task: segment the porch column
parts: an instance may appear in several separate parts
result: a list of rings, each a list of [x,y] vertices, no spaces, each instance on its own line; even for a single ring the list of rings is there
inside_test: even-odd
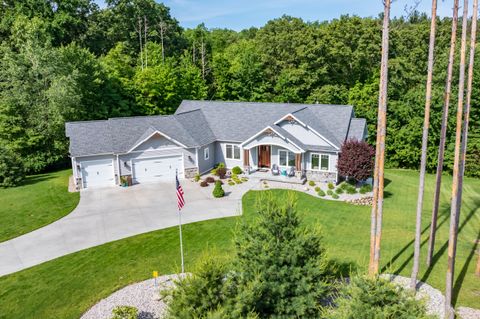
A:
[[[243,157],[243,161],[244,171],[248,172],[249,174],[250,170],[249,155],[250,153],[248,149],[244,149]]]
[[[295,170],[297,171],[301,171],[301,158],[302,154],[300,153],[296,154],[295,155]]]

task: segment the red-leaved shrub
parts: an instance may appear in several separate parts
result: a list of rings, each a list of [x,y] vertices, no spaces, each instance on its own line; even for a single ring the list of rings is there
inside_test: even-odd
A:
[[[364,141],[359,141],[355,139],[350,139],[345,141],[341,148],[337,166],[338,172],[341,176],[355,179],[357,181],[365,180],[372,175],[374,164],[375,149]]]

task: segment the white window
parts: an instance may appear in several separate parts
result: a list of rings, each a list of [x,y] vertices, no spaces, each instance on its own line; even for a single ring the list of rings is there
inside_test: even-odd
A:
[[[206,147],[204,150],[204,160],[208,160],[209,158],[209,147]]]
[[[240,160],[240,147],[237,145],[230,144],[226,144],[226,158],[229,159]]]
[[[287,167],[288,166],[295,166],[295,154],[286,150],[279,150],[279,166]]]
[[[329,155],[325,154],[321,154],[313,153],[311,155],[311,169],[314,170],[329,171]]]

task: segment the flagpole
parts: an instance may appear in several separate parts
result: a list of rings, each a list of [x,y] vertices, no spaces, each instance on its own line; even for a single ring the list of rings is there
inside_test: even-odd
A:
[[[182,228],[181,217],[180,210],[178,210],[179,224],[179,232],[180,242],[181,260],[181,272],[184,273],[184,256],[183,251],[182,234]]]
[[[180,244],[181,262],[181,273],[184,273],[184,263],[183,244],[182,229],[181,214],[181,210],[180,206],[177,206],[178,215],[179,221],[179,234]],[[179,186],[178,181],[178,168],[176,171],[176,181],[177,187]],[[175,190],[178,192],[178,189]]]

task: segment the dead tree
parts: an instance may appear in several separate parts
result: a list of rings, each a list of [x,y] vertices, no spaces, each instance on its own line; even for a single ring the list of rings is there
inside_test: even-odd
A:
[[[202,77],[202,79],[205,79],[206,75],[206,49],[203,36],[202,34],[201,41],[201,53],[200,51],[201,59]]]
[[[442,175],[443,171],[444,155],[446,135],[448,120],[448,116],[451,93],[451,86],[453,71],[456,42],[456,37],[458,22],[458,6],[459,0],[454,0],[454,1],[451,36],[449,58],[447,70],[447,76],[444,97],[444,104],[442,112],[442,120],[440,137],[440,141],[438,149],[438,157],[436,175],[436,180],[433,205],[430,229],[430,233],[427,257],[427,266],[431,265],[434,249],[436,233],[438,213],[440,197]]]
[[[428,138],[428,134],[430,119],[431,96],[432,88],[435,43],[436,25],[437,0],[432,0],[432,6],[430,34],[429,46],[427,78],[424,120],[422,140],[422,148],[420,170],[420,175],[416,215],[416,226],[414,252],[414,262],[412,271],[410,287],[415,290],[416,284],[419,268],[421,237],[421,219],[423,207],[423,203],[425,180],[427,156]]]
[[[163,20],[160,16],[160,18],[159,27],[161,43],[162,57],[162,63],[164,63],[165,57],[164,40],[165,34],[167,30],[168,26]]]
[[[384,0],[384,13],[382,37],[382,48],[378,108],[377,131],[377,139],[374,178],[374,202],[372,206],[371,231],[371,250],[369,270],[370,275],[377,275],[379,270],[380,250],[381,236],[382,227],[384,188],[384,172],[385,150],[386,123],[387,101],[388,71],[389,35],[389,30],[390,10],[391,0]]]
[[[142,41],[142,24],[140,16],[138,19],[138,26],[137,31],[139,38],[140,56],[141,62],[141,66],[142,70],[144,69],[143,54],[142,46],[143,48]]]
[[[448,264],[446,276],[445,307],[445,318],[449,318],[454,319],[455,316],[452,307],[452,296],[454,273],[456,250],[456,246],[458,231],[458,225],[461,203],[461,199],[459,189],[460,181],[460,150],[462,141],[463,108],[465,89],[465,74],[466,54],[467,36],[468,14],[468,0],[464,0],[462,23],[462,31],[460,55],[459,80],[458,91],[458,102],[456,120],[456,126],[455,143],[454,158],[453,175],[450,214],[450,225],[448,247]]]
[[[144,18],[144,42],[145,60],[145,68],[149,67],[148,66],[148,62],[147,47],[147,30],[148,26],[147,23],[147,19],[145,15]]]

